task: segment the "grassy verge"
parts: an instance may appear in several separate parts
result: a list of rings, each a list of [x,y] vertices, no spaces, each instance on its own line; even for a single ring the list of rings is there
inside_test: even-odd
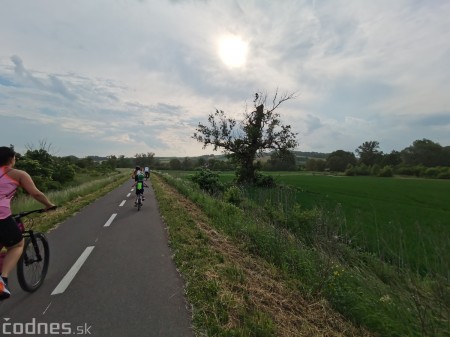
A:
[[[169,230],[170,244],[174,252],[174,258],[185,281],[187,297],[193,308],[193,319],[198,335],[221,336],[371,336],[367,330],[357,327],[333,310],[325,299],[306,296],[302,292],[303,287],[298,280],[289,276],[283,267],[257,254],[257,247],[246,238],[254,229],[266,234],[262,224],[256,228],[251,223],[247,229],[243,212],[229,204],[221,204],[184,184],[179,185],[168,177],[164,178],[154,175],[152,182],[158,201],[160,211]],[[232,226],[234,234],[225,228],[222,219]],[[169,186],[168,182],[177,186],[178,190]],[[211,214],[211,209],[217,209]]]
[[[65,190],[46,193],[50,200],[58,206],[57,210],[50,212],[30,216],[25,218],[26,222],[33,222],[33,228],[42,232],[46,232],[53,228],[67,218],[71,216],[85,206],[119,186],[127,180],[129,180],[129,171],[117,171],[116,173],[92,180],[86,182],[78,186],[69,188]],[[13,213],[17,213],[23,211],[42,208],[42,205],[32,198],[27,195],[22,195],[14,200],[12,206]]]
[[[297,335],[360,335],[369,334],[363,327],[381,336],[450,336],[450,288],[447,280],[437,277],[421,277],[413,273],[407,268],[399,268],[383,262],[374,255],[352,249],[340,241],[334,230],[345,219],[341,211],[327,212],[318,210],[314,213],[306,213],[300,208],[296,210],[298,228],[286,227],[286,223],[273,221],[275,217],[284,217],[282,210],[269,209],[247,202],[240,208],[207,195],[185,180],[163,175],[163,179],[191,201],[184,212],[176,207],[174,196],[164,198],[164,188],[155,186],[163,215],[167,221],[178,264],[188,283],[188,297],[193,306],[196,325],[211,335],[264,336],[263,331],[267,331],[270,336],[289,336],[291,332],[308,326],[299,320],[307,320],[310,330],[298,330]],[[279,302],[268,296],[274,290],[269,286],[250,294],[251,285],[262,284],[255,275],[267,275],[267,283],[281,284],[285,291],[275,296]],[[245,259],[258,260],[268,273],[264,274],[256,267],[244,272]],[[214,235],[226,238],[231,245],[228,249],[210,251],[217,241]],[[325,310],[310,316],[306,309],[315,304],[319,303]],[[201,209],[204,219],[201,223],[188,214],[195,209]],[[251,284],[240,293],[223,291],[241,289],[243,280]],[[226,254],[237,246],[240,252],[235,256]],[[190,238],[184,232],[188,226],[192,232]],[[283,299],[293,304],[282,307]],[[301,236],[301,232],[308,233],[308,241]],[[249,281],[252,269],[255,278]],[[249,298],[257,298],[257,301],[245,301]],[[283,317],[284,313],[292,314],[289,318]],[[228,280],[223,274],[235,277]],[[253,317],[247,323],[246,317]],[[291,297],[298,300],[290,302]],[[343,319],[337,312],[348,319]]]

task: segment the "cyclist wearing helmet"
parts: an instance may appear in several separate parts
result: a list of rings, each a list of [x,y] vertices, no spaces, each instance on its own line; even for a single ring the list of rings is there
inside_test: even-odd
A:
[[[135,177],[137,173],[137,172],[141,170],[139,166],[136,166],[131,176],[132,179],[135,179]]]
[[[136,169],[134,173],[134,179],[135,181],[132,187],[136,186],[135,192],[136,190],[136,195],[135,206],[137,205],[138,195],[141,194],[142,196],[142,200],[145,200],[144,193],[144,186],[147,187],[148,187],[144,182],[145,177],[143,172],[141,171],[140,167],[136,167]]]

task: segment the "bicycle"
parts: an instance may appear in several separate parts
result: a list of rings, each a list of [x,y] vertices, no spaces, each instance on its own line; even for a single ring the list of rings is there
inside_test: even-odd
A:
[[[43,233],[34,231],[32,228],[26,229],[23,223],[22,218],[34,213],[42,213],[56,208],[56,206],[47,210],[43,209],[31,210],[12,215],[22,233],[22,235],[25,240],[23,252],[17,264],[17,276],[20,286],[24,291],[33,292],[37,290],[43,283],[48,270],[50,254],[49,245],[45,235]],[[4,247],[0,247],[1,250]],[[2,263],[3,259],[0,262]]]
[[[144,200],[143,191],[144,187],[148,187],[149,186],[142,181],[136,181],[134,185],[133,183],[133,186],[136,186],[136,197],[135,206],[136,206],[138,211],[140,211],[140,208],[143,206],[143,202],[142,201]]]
[[[141,208],[143,204],[142,201],[143,194],[142,193],[138,193],[137,196],[137,210],[140,211],[140,207]]]

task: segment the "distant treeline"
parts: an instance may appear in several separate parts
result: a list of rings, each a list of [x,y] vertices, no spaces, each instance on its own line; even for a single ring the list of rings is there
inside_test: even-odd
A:
[[[376,141],[371,141],[365,142],[356,149],[354,153],[341,150],[335,151],[331,153],[324,159],[311,158],[306,161],[304,167],[305,170],[322,172],[322,171],[345,172],[346,175],[372,175],[385,177],[389,177],[395,174],[444,179],[450,179],[450,146],[443,147],[439,144],[427,139],[415,140],[412,145],[400,151],[393,151],[389,153],[384,153],[378,150],[380,144]]]
[[[444,147],[437,143],[427,139],[415,140],[412,145],[400,151],[393,151],[387,154],[379,150],[379,141],[367,141],[362,144],[353,152],[338,150],[331,153],[307,152],[296,151],[282,153],[275,151],[267,154],[257,159],[258,169],[262,171],[296,171],[301,170],[321,172],[339,172],[348,175],[373,175],[385,177],[389,177],[395,174],[444,179],[450,179],[450,146]],[[193,157],[155,157],[155,153],[139,153],[132,157],[118,156],[112,155],[103,157],[99,156],[90,156],[83,158],[72,156],[58,157],[50,154],[50,147],[44,143],[40,143],[40,149],[29,149],[23,154],[17,153],[16,167],[27,171],[34,179],[38,187],[44,191],[56,189],[72,184],[77,173],[102,174],[121,168],[147,167],[158,170],[194,170],[200,168],[208,168],[212,170],[229,171],[236,171],[236,164],[227,159],[226,155],[208,155]]]
[[[446,179],[450,179],[450,146],[444,147],[437,143],[427,139],[415,140],[412,145],[407,147],[400,151],[392,151],[386,154],[379,150],[379,141],[367,141],[362,144],[353,152],[338,150],[331,153],[307,152],[295,151],[286,153],[272,152],[256,160],[261,171],[292,171],[301,170],[321,172],[338,172],[350,175],[371,175],[388,177],[394,174]],[[156,169],[189,170],[205,167],[215,170],[235,170],[236,166],[223,155],[219,156],[211,156],[176,158],[154,158],[153,164]]]

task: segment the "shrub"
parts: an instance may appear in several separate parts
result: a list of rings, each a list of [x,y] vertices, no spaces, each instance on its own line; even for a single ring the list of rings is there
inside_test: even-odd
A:
[[[393,171],[391,166],[384,166],[380,171],[378,175],[380,177],[392,177],[393,175]]]
[[[345,174],[347,176],[355,176],[356,172],[355,173],[355,169],[353,165],[349,164],[346,169]]]
[[[371,172],[371,168],[368,166],[364,164],[362,164],[355,167],[356,173],[356,175],[365,176],[369,176]]]
[[[432,178],[436,178],[438,175],[440,171],[439,168],[431,167],[433,168],[429,168],[425,169],[424,174],[425,177]]]
[[[256,179],[255,186],[260,187],[264,187],[271,188],[276,187],[276,183],[274,178],[271,176],[266,176],[258,173],[256,176]]]
[[[241,190],[236,186],[232,186],[226,190],[223,197],[225,201],[235,205],[238,206],[240,205],[243,200],[243,198]]]
[[[219,179],[219,174],[215,173],[208,169],[203,168],[191,177],[191,180],[199,186],[203,190],[212,195],[223,191],[224,187],[222,183],[221,183]]]
[[[376,176],[378,176],[380,173],[381,169],[379,165],[377,164],[376,164],[372,166],[370,170],[371,171],[371,175]]]
[[[440,172],[437,176],[438,179],[450,179],[450,169],[448,169],[447,172]]]

